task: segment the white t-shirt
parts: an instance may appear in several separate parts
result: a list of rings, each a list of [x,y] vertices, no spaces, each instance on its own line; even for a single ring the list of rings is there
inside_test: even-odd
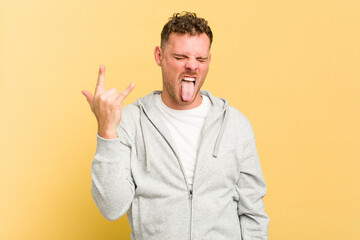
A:
[[[171,135],[174,140],[176,146],[175,146],[178,151],[181,162],[184,168],[189,186],[190,190],[192,187],[196,162],[197,153],[198,145],[200,140],[200,136],[204,123],[207,114],[211,106],[210,99],[206,96],[202,95],[202,101],[201,105],[195,108],[187,110],[177,110],[170,108],[164,104],[161,98],[160,94],[155,95],[155,100],[156,104],[160,110],[162,116],[167,128],[170,130]]]

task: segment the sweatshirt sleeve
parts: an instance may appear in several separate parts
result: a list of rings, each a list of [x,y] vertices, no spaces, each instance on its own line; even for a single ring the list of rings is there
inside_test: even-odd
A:
[[[97,147],[94,159],[92,163],[91,171],[92,181],[91,192],[94,200],[102,215],[108,220],[113,221],[119,218],[126,213],[133,200],[135,189],[130,167],[130,161],[132,153],[131,145],[125,139],[125,135],[118,131],[119,137],[116,139],[104,139],[97,134]]]
[[[239,197],[238,206],[238,214],[240,219],[241,231],[243,240],[268,240],[268,232],[269,218],[264,209],[263,198],[266,193],[266,184],[262,172],[255,143],[254,133],[250,125],[249,125],[245,139],[241,160],[240,176],[236,186]]]

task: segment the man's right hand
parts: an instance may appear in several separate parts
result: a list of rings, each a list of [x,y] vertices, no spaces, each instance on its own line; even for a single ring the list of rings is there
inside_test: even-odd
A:
[[[92,95],[89,91],[83,90],[82,92],[85,96],[90,106],[90,107],[96,118],[98,123],[98,135],[103,138],[108,139],[113,139],[118,137],[117,132],[117,127],[120,123],[121,119],[122,108],[122,104],[123,100],[127,97],[134,88],[134,83],[132,83],[121,93],[116,90],[116,88],[112,88],[108,90],[105,90],[105,67],[101,64],[99,71],[98,79],[94,95]]]

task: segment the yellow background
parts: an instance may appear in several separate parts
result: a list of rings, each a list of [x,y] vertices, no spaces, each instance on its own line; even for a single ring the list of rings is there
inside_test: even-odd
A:
[[[96,122],[81,91],[94,89],[100,63],[107,67],[106,86],[123,89],[133,80],[137,85],[125,103],[127,104],[155,89],[161,89],[161,73],[153,58],[153,49],[160,41],[160,30],[172,13],[184,10],[193,11],[208,20],[214,34],[210,72],[203,89],[209,89],[214,95],[225,98],[248,117],[253,126],[264,175],[268,185],[265,207],[271,219],[269,233],[271,240],[323,239],[330,240],[360,240],[360,153],[359,149],[360,135],[360,0],[313,0],[291,1],[287,0],[227,1],[190,0],[178,1],[68,0],[57,1],[39,0],[0,0],[0,130],[1,134],[0,181],[0,239],[8,240],[21,239],[62,239],[128,239],[130,231],[126,216],[112,223],[103,218],[93,202],[90,191],[91,181],[90,169],[96,142]]]

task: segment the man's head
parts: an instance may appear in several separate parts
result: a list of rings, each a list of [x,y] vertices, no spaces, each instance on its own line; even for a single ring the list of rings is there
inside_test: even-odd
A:
[[[156,47],[154,54],[156,62],[162,68],[163,84],[163,89],[162,98],[165,104],[174,109],[190,109],[199,106],[202,100],[200,93],[200,89],[206,77],[211,59],[210,48],[212,41],[212,33],[210,28],[205,20],[197,17],[194,13],[183,12],[182,14],[174,14],[165,25],[161,34],[161,46]]]

